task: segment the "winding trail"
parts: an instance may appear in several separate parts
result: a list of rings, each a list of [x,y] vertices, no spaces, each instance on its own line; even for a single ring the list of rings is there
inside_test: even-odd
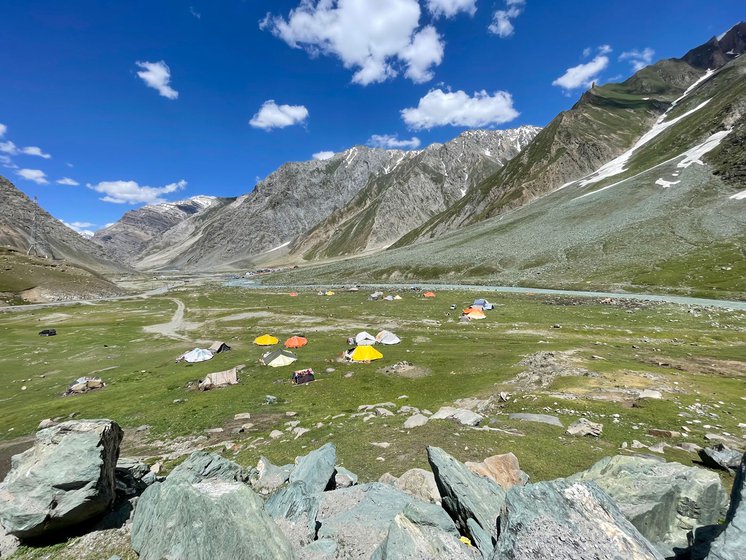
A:
[[[186,322],[184,320],[185,305],[182,301],[176,298],[167,298],[176,303],[177,307],[171,319],[168,323],[164,323],[153,325],[143,327],[144,332],[152,334],[158,334],[170,338],[186,341],[191,341],[191,339],[177,332],[187,330],[197,324]]]

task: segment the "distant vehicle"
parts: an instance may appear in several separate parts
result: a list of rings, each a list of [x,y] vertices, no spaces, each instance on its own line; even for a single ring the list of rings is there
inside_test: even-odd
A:
[[[56,336],[57,334],[56,329],[44,329],[38,333],[40,337],[41,336]]]

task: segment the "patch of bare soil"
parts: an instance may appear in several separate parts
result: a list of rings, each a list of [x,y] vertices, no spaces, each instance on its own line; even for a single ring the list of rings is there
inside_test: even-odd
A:
[[[431,370],[427,368],[410,363],[406,361],[402,361],[386,367],[382,368],[377,371],[386,375],[395,375],[406,378],[419,378],[427,376],[431,374]]]
[[[578,350],[558,351],[538,352],[525,357],[518,365],[527,368],[518,374],[511,382],[524,390],[547,387],[558,377],[572,376],[581,377],[597,377],[597,373],[580,366],[579,360],[573,356]]]
[[[672,358],[658,357],[646,359],[645,363],[686,372],[689,373],[698,373],[708,375],[716,375],[726,377],[746,377],[746,362],[731,360],[721,360],[704,357],[692,357],[685,360]]]

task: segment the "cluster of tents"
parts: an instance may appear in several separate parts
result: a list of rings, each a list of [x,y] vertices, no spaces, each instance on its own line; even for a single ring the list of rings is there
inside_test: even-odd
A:
[[[400,295],[396,294],[392,295],[384,295],[384,292],[377,291],[368,296],[368,301],[376,301],[380,300],[389,301],[401,300],[403,299]]]
[[[375,336],[363,330],[353,337],[348,338],[348,344],[356,345],[343,353],[344,359],[353,362],[368,362],[383,358],[383,354],[372,346],[376,344],[391,345],[400,343],[401,339],[394,333],[386,330],[382,330]]]
[[[494,309],[493,304],[482,298],[474,300],[471,306],[463,310],[461,318],[462,321],[467,321],[485,319],[486,317],[485,311]]]
[[[283,344],[284,348],[277,349],[269,351],[262,355],[259,362],[266,366],[275,367],[281,367],[289,365],[297,361],[298,356],[289,350],[290,348],[295,349],[302,348],[308,344],[307,338],[299,335],[294,335],[287,339]],[[279,339],[269,334],[264,334],[254,339],[254,344],[261,346],[273,346],[279,343]]]

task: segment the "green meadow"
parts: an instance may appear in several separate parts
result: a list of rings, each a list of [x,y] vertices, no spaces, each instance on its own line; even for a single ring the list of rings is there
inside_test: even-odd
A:
[[[401,301],[368,301],[365,291],[324,296],[302,291],[294,298],[283,292],[209,286],[176,289],[159,297],[0,314],[0,411],[0,449],[13,449],[34,433],[41,419],[108,417],[125,427],[124,454],[164,460],[167,468],[184,458],[174,454],[174,442],[206,446],[242,464],[253,466],[262,454],[275,463],[285,463],[331,440],[338,446],[338,462],[368,481],[426,464],[425,446],[437,444],[464,462],[511,450],[534,481],[569,475],[637,440],[649,446],[661,440],[646,434],[651,428],[690,432],[669,441],[663,457],[690,465],[697,456],[673,447],[684,440],[705,446],[705,433],[726,433],[743,438],[746,419],[746,312],[692,308],[666,304],[602,303],[598,300],[527,295],[485,294],[496,305],[485,320],[460,323],[457,316],[480,293],[440,291],[433,300],[412,292],[401,292]],[[402,428],[408,415],[353,417],[360,405],[390,402],[434,411],[465,398],[491,399],[483,424],[492,430],[477,430],[442,419],[408,431]],[[591,375],[560,377],[546,387],[518,387],[510,381],[525,368],[518,362],[538,352],[559,352]],[[339,362],[348,337],[362,330],[375,334],[385,328],[401,336],[400,345],[378,347],[385,357],[368,365]],[[293,366],[272,369],[258,364],[264,349],[253,344],[254,338],[267,332],[281,340],[300,333],[310,340]],[[582,416],[604,424],[601,438],[573,438],[555,426],[509,420],[510,412],[548,413],[558,416],[566,426]],[[209,373],[243,364],[239,385],[199,392],[195,384]],[[199,365],[175,362],[185,350],[208,346],[214,340],[225,340],[233,349]],[[101,376],[107,387],[81,395],[63,397],[66,387],[80,376]],[[289,383],[293,369],[314,368],[317,381],[297,387]],[[155,332],[144,328],[169,324],[177,308],[176,299],[185,304],[183,323]],[[415,365],[418,376],[406,376],[382,370],[403,360]],[[638,400],[632,392],[644,388],[661,390],[663,400]],[[309,431],[297,438],[288,430],[295,421]],[[57,328],[58,336],[43,338],[36,334],[43,328]],[[254,426],[239,434],[232,430],[248,421]],[[252,419],[236,422],[233,415],[249,412]],[[268,434],[275,429],[287,434],[274,440]],[[511,395],[505,403],[497,397],[502,391]],[[266,395],[276,396],[277,404],[267,404]],[[212,428],[224,428],[222,433],[205,433]],[[372,442],[390,442],[386,449]]]

